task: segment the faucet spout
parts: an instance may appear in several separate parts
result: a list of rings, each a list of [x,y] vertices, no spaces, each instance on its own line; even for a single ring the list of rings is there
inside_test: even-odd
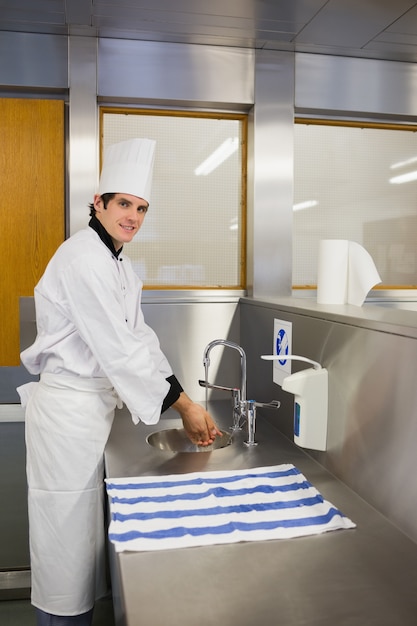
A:
[[[205,398],[206,410],[208,406],[208,388],[218,388],[232,392],[233,400],[233,416],[232,431],[241,430],[241,419],[245,417],[246,411],[246,354],[242,347],[236,343],[228,340],[220,339],[216,339],[209,343],[204,350],[203,361],[205,369],[205,381],[199,381],[199,385],[206,387]],[[234,389],[226,388],[208,383],[208,374],[210,363],[210,353],[214,346],[228,347],[238,351],[240,355],[241,377],[240,389]]]
[[[210,364],[210,360],[209,356],[211,351],[213,347],[218,346],[222,346],[231,348],[236,350],[240,353],[241,374],[240,397],[240,401],[246,401],[246,376],[247,378],[246,369],[246,354],[242,347],[236,343],[228,340],[221,339],[217,339],[210,342],[206,347],[204,351],[203,359],[203,363],[205,367],[206,373],[206,382],[208,379],[208,369]]]

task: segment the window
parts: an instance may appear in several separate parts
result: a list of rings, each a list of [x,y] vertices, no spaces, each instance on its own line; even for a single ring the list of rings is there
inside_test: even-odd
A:
[[[116,142],[136,137],[147,137],[157,141],[151,203],[145,221],[135,240],[125,247],[136,271],[148,288],[201,288],[242,289],[245,285],[245,266],[244,261],[245,241],[246,177],[246,139],[247,127],[246,116],[238,114],[197,113],[167,111],[102,108],[100,114],[102,150]]]
[[[318,244],[321,239],[349,239],[361,244],[371,255],[383,281],[377,288],[417,288],[417,126],[406,125],[366,124],[299,119],[295,126],[293,281],[294,288],[311,288],[316,285]]]

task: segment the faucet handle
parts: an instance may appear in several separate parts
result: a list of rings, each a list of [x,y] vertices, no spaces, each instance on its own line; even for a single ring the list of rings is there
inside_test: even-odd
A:
[[[237,388],[232,388],[224,386],[209,383],[208,381],[204,380],[199,380],[198,382],[200,386],[207,388],[214,389],[216,389],[231,392],[236,392],[241,391]]]
[[[280,406],[281,402],[277,400],[273,400],[268,403],[256,402],[254,403],[256,407],[263,408],[269,408],[278,409]]]

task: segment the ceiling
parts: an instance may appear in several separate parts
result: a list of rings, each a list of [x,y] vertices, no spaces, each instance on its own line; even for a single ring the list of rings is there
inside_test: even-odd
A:
[[[283,50],[410,62],[417,62],[417,3],[412,0],[0,0],[0,38],[2,31],[90,36],[169,42],[174,42],[275,50]]]

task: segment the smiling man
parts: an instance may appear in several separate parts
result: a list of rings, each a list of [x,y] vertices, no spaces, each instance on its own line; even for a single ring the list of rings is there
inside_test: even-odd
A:
[[[121,194],[107,194],[103,197],[97,194],[95,195],[93,204],[96,217],[100,221],[112,240],[116,250],[120,249],[124,243],[129,243],[140,228],[143,222],[149,206],[144,200],[128,194]]]
[[[127,194],[118,194],[107,193],[102,195],[96,194],[94,198],[94,202],[90,206],[91,212],[100,222],[112,240],[115,250],[119,251],[125,243],[129,243],[140,228],[143,222],[149,206],[143,199]]]
[[[21,353],[22,362],[31,374],[40,374],[40,382],[22,386],[18,390],[26,410],[26,437],[32,592],[32,603],[36,608],[38,626],[91,625],[94,600],[105,593],[103,454],[117,406],[124,402],[135,422],[156,423],[163,411],[171,406],[179,412],[190,440],[205,447],[220,433],[209,414],[186,395],[161,350],[155,333],[145,324],[140,304],[142,283],[132,270],[130,259],[123,254],[123,244],[130,242],[141,226],[149,206],[155,142],[148,139],[134,139],[111,146],[106,152],[98,191],[90,208],[90,224],[63,243],[52,258],[35,290],[37,337],[34,344]]]

